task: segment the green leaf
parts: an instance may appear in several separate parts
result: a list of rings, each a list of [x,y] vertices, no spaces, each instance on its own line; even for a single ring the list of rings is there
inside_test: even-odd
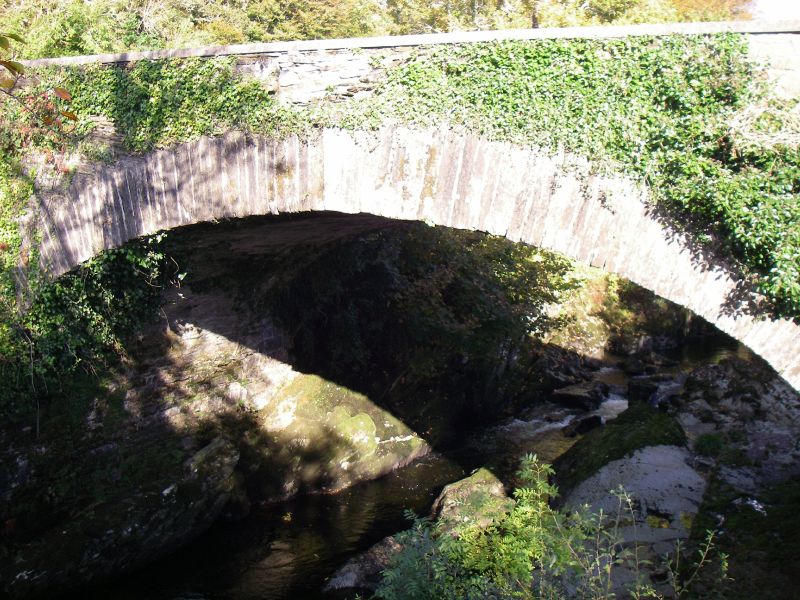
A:
[[[24,44],[26,43],[25,39],[18,35],[13,33],[5,33],[1,35],[3,36],[16,41]]]
[[[15,61],[7,60],[0,60],[0,66],[4,67],[9,71],[15,74],[20,75],[24,74],[24,66],[20,63]]]

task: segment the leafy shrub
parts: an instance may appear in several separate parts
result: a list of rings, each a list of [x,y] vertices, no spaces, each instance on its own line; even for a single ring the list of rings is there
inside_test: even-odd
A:
[[[589,515],[585,512],[566,514],[550,507],[549,501],[558,491],[546,481],[554,473],[551,467],[530,455],[523,458],[519,477],[523,485],[514,492],[515,505],[510,511],[485,528],[470,522],[454,530],[442,530],[428,519],[416,519],[412,528],[395,536],[404,549],[391,561],[375,597],[387,600],[453,600],[487,598],[561,599],[566,598],[611,599],[616,597],[612,580],[612,569],[623,565],[632,570],[636,577],[629,589],[630,597],[664,599],[663,595],[644,579],[646,562],[640,559],[638,546],[626,547],[620,531],[635,518],[634,502],[622,489],[614,492],[619,500],[616,514]],[[671,598],[683,598],[690,594],[702,578],[725,579],[726,556],[716,554],[712,533],[699,546],[696,560],[688,564],[679,544],[674,557],[664,564]]]
[[[123,337],[138,325],[152,318],[158,305],[161,289],[169,279],[160,236],[152,238],[101,254],[55,282],[37,284],[30,307],[22,313],[15,306],[2,314],[5,337],[0,354],[0,409],[6,417],[30,416],[35,400],[57,394],[70,380],[71,375],[79,368],[89,372],[98,371],[124,354]]]
[[[721,435],[710,433],[701,435],[695,440],[694,449],[697,453],[703,456],[715,457],[720,455],[725,445]]]

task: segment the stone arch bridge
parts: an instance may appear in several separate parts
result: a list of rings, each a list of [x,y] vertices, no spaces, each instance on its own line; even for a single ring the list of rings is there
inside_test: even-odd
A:
[[[563,253],[571,258],[621,275],[697,313],[765,358],[795,389],[800,389],[800,326],[789,320],[771,320],[751,315],[742,298],[740,277],[720,259],[705,258],[686,238],[671,231],[648,202],[647,191],[626,178],[580,175],[581,169],[564,168],[574,157],[549,155],[533,148],[496,142],[442,128],[427,130],[385,127],[375,132],[348,132],[327,128],[310,140],[293,137],[274,139],[232,132],[137,156],[124,156],[110,165],[95,165],[75,176],[63,198],[39,194],[42,223],[41,259],[52,274],[62,274],[104,249],[114,248],[133,238],[193,223],[257,215],[319,211],[370,214],[393,219],[420,220],[442,226],[480,230]],[[772,61],[770,73],[782,93],[796,95],[800,84],[800,23],[727,23],[723,24],[505,31],[358,40],[267,44],[33,61],[28,64],[57,63],[119,62],[169,57],[232,54],[247,56],[238,67],[269,82],[284,101],[301,103],[337,88],[358,94],[371,81],[370,53],[377,50],[401,55],[416,44],[461,43],[512,38],[587,37],[735,30],[751,37],[751,51]]]

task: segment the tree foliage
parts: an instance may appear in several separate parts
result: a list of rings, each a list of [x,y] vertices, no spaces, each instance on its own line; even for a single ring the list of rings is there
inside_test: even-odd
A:
[[[469,519],[469,506],[464,521],[454,528],[446,523],[416,518],[412,528],[395,536],[402,548],[384,572],[376,597],[385,600],[454,600],[488,598],[500,600],[561,600],[567,598],[594,600],[611,600],[615,598],[649,598],[657,600],[705,597],[727,577],[727,557],[717,551],[712,532],[698,546],[694,559],[688,559],[679,544],[674,556],[655,566],[640,557],[639,541],[624,540],[623,529],[635,529],[638,509],[634,500],[622,488],[609,493],[618,498],[617,510],[609,514],[590,514],[585,509],[569,513],[552,508],[549,502],[559,491],[547,481],[553,474],[552,466],[538,462],[535,454],[523,457],[518,475],[521,485],[515,490],[513,508],[485,525]],[[622,568],[630,578],[627,593],[617,595],[616,568]],[[647,576],[656,568],[665,572],[665,585],[657,590]]]
[[[744,16],[745,0],[444,0],[434,2],[419,0],[224,0],[205,2],[197,0],[11,0],[0,11],[0,18],[10,30],[25,31],[28,39],[24,52],[25,58],[113,52],[199,45],[297,39],[311,39],[520,27],[530,27],[534,17],[539,27],[597,24],[729,19]]]
[[[558,27],[594,25],[726,20],[746,17],[747,0],[538,0],[533,8],[537,25],[541,27]]]
[[[369,394],[385,394],[396,407],[420,394],[445,399],[440,402],[445,418],[463,418],[466,423],[486,412],[499,412],[535,389],[538,379],[528,376],[533,356],[531,339],[556,323],[546,309],[575,283],[569,278],[570,262],[552,254],[496,237],[417,224],[401,230],[392,229],[335,245],[291,267],[274,283],[270,310],[292,334],[298,368],[313,370],[360,390],[370,381]],[[443,415],[417,415],[425,428]]]

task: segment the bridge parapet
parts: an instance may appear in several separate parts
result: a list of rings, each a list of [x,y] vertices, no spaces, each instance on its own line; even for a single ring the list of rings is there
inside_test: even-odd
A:
[[[288,42],[257,43],[43,59],[22,62],[31,67],[53,65],[114,64],[156,59],[231,56],[238,57],[238,69],[262,80],[284,101],[302,104],[330,94],[352,95],[369,92],[372,83],[379,77],[384,67],[400,60],[415,48],[424,47],[510,40],[618,38],[632,36],[699,35],[729,32],[748,34],[752,58],[769,66],[768,73],[781,95],[792,96],[800,95],[800,20],[783,21],[740,21],[709,23],[687,23],[502,30]]]

